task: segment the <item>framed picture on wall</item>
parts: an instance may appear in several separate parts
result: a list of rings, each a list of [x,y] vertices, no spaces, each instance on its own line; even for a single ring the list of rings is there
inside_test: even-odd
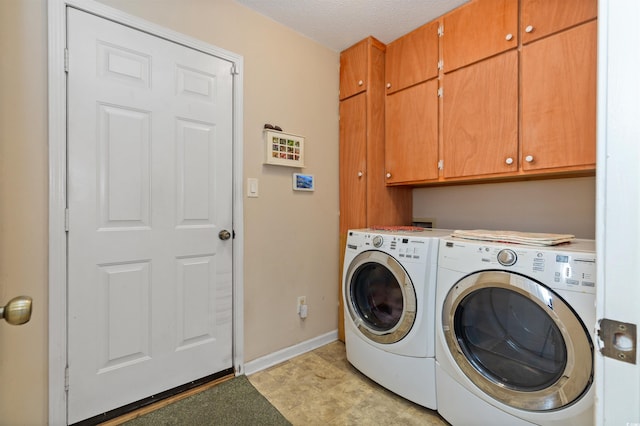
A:
[[[313,175],[297,173],[293,173],[293,189],[300,191],[315,191],[315,181]]]
[[[304,167],[304,137],[277,131],[264,130],[265,156],[265,164],[293,167]]]

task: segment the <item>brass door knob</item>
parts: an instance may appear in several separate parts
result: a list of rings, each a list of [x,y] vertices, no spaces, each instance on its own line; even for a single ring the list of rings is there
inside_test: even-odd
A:
[[[9,324],[16,325],[24,324],[30,320],[32,309],[32,298],[27,296],[19,296],[10,300],[5,307],[0,307],[0,319],[5,319]]]

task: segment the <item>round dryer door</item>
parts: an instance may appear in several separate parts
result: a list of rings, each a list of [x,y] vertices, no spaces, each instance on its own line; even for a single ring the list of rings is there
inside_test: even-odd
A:
[[[379,251],[366,251],[356,256],[350,264],[345,279],[345,303],[353,323],[363,335],[375,342],[385,344],[395,343],[405,337],[411,329],[415,321],[417,301],[414,287],[409,276],[400,263],[391,256]]]
[[[511,407],[533,411],[544,411],[557,409],[575,403],[589,388],[593,379],[593,344],[587,330],[577,315],[562,298],[547,287],[527,277],[504,271],[484,271],[469,275],[462,279],[450,290],[443,307],[442,327],[450,353],[466,376],[485,393]]]

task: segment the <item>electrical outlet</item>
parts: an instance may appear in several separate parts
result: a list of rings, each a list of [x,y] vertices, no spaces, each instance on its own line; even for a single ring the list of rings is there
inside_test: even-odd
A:
[[[297,299],[296,311],[299,315],[300,314],[302,305],[306,305],[306,296],[299,296]]]

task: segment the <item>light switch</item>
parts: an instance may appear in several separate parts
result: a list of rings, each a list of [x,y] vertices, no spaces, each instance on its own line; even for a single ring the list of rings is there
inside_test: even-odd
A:
[[[247,183],[247,197],[251,197],[256,198],[258,197],[258,179],[256,178],[248,178]]]

